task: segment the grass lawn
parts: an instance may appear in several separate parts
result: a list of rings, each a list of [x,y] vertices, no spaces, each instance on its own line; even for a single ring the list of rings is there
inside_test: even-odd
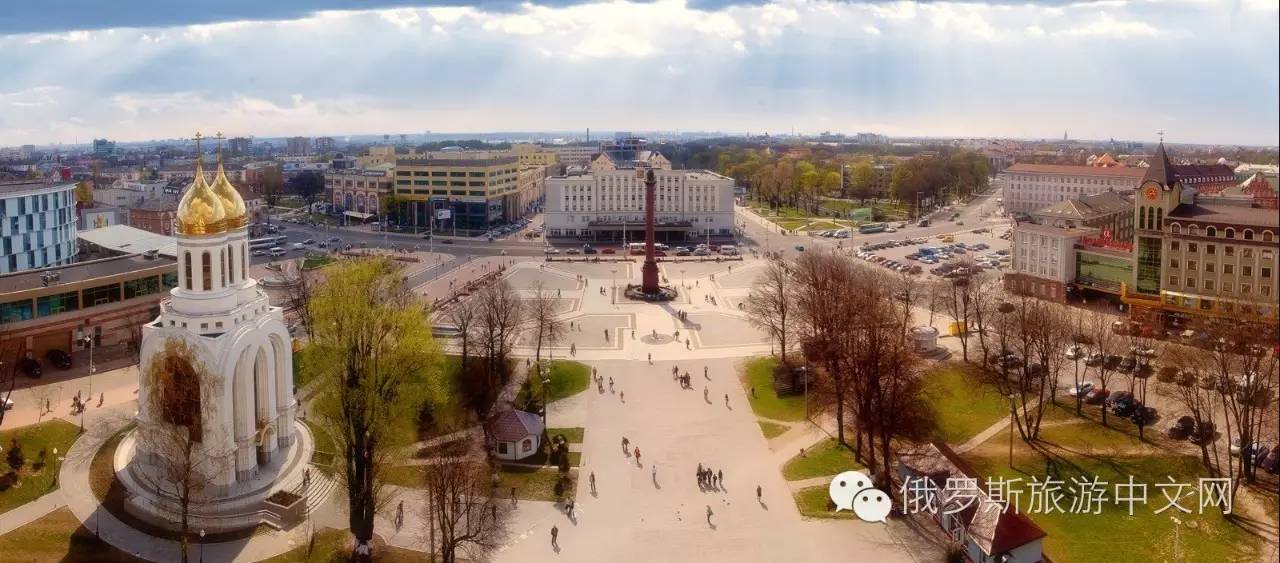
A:
[[[334,259],[330,256],[311,256],[313,257],[308,257],[303,260],[303,267],[305,270],[309,270],[322,267],[334,261]]]
[[[38,562],[138,562],[142,561],[117,549],[93,536],[92,532],[84,527],[69,509],[64,507],[16,529],[0,537],[0,554],[11,554],[13,558],[4,561]]]
[[[34,500],[55,489],[55,459],[52,449],[59,449],[59,456],[64,456],[79,433],[77,426],[61,420],[51,420],[31,426],[0,432],[0,447],[4,448],[4,453],[0,460],[0,514]],[[6,461],[12,447],[14,439],[17,439],[25,458],[22,467],[14,473]]]
[[[348,531],[329,528],[323,528],[315,532],[313,542],[310,546],[303,545],[275,557],[263,560],[264,563],[325,563],[347,561],[348,545],[350,535]],[[396,563],[425,562],[430,560],[425,554],[392,546],[375,544],[376,561],[380,563]]]
[[[794,481],[835,475],[842,472],[862,468],[854,459],[853,452],[833,438],[828,438],[814,446],[807,448],[803,458],[798,454],[785,463],[782,470],[785,480]]]
[[[963,457],[973,464],[980,477],[997,476],[1023,479],[1022,508],[1027,510],[1030,500],[1025,483],[1033,476],[1043,480],[1051,466],[1055,478],[1065,480],[1064,495],[1073,491],[1072,479],[1080,477],[1108,483],[1107,499],[1113,498],[1115,483],[1126,482],[1131,474],[1136,482],[1148,484],[1148,502],[1135,504],[1133,517],[1129,515],[1127,504],[1103,503],[1101,514],[1035,513],[1030,517],[1048,533],[1044,551],[1055,560],[1079,562],[1146,561],[1172,561],[1179,550],[1186,561],[1254,561],[1259,555],[1259,538],[1225,519],[1217,508],[1206,508],[1203,514],[1198,513],[1197,498],[1193,492],[1181,502],[1193,512],[1184,514],[1172,509],[1156,514],[1166,504],[1165,493],[1173,494],[1174,490],[1155,488],[1155,483],[1167,483],[1170,476],[1178,483],[1190,483],[1192,492],[1199,477],[1208,476],[1196,457],[1171,453],[1158,447],[1125,443],[1126,437],[1108,438],[1104,441],[1127,447],[1126,453],[1107,454],[1091,453],[1048,445],[1034,450],[1021,441],[1015,441],[1014,468],[1009,467],[1007,452],[1008,434],[1001,433]],[[1081,443],[1106,430],[1090,423],[1054,427],[1053,439],[1071,443]],[[1071,497],[1067,495],[1060,503],[1069,513]],[[1178,530],[1170,517],[1175,514],[1182,523]]]
[[[805,419],[804,396],[798,395],[779,397],[773,388],[773,371],[779,360],[774,357],[764,357],[751,360],[747,363],[744,383],[747,387],[749,402],[754,413],[760,417],[788,422],[801,421]],[[754,397],[750,391],[754,387]]]
[[[770,218],[768,219],[784,230],[795,230],[809,224],[809,220],[805,219],[788,219]]]
[[[590,368],[583,363],[567,360],[553,360],[550,365],[550,380],[547,391],[547,401],[554,401],[569,397],[586,390],[590,383]]]
[[[512,487],[516,488],[516,498],[524,500],[549,501],[557,501],[554,491],[556,481],[560,479],[560,473],[554,469],[539,469],[511,466],[504,466],[500,472],[499,495],[503,498],[508,498]],[[565,496],[568,498],[574,496],[575,486],[571,483],[565,487]],[[575,479],[571,472],[569,479]]]
[[[771,439],[781,435],[790,429],[788,426],[766,421],[757,421],[762,433],[766,439]]]
[[[338,446],[336,441],[330,433],[315,422],[309,419],[303,422],[311,433],[315,443],[315,450],[312,457],[312,463],[317,465],[320,471],[330,476],[335,472],[338,465]]]
[[[802,489],[792,494],[800,512],[803,516],[815,518],[850,519],[854,517],[853,512],[848,510],[837,512],[829,497],[829,486],[823,485]]]
[[[561,434],[565,436],[569,443],[582,443],[584,438],[585,430],[583,427],[571,427],[567,428],[547,428],[546,431],[548,436],[553,437]]]
[[[305,347],[303,349],[292,352],[292,358],[293,376],[295,389],[302,390],[318,375],[318,370],[306,370],[307,350]]]
[[[949,444],[962,444],[1008,415],[1007,401],[995,388],[979,382],[974,368],[953,363],[940,366],[925,375],[925,393],[936,414],[937,437]]]

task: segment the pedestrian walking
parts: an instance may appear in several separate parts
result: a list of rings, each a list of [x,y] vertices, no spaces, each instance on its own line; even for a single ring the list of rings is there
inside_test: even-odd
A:
[[[640,463],[641,455],[640,449],[637,446],[634,451],[634,453],[636,460],[638,464]]]
[[[648,353],[648,362],[651,366],[652,364],[652,354],[650,353]]]
[[[611,394],[614,390],[614,381],[612,377],[610,377],[609,380],[609,387]]]
[[[568,517],[572,519],[573,517],[574,506],[574,502],[571,498],[570,500],[566,501],[566,513]]]
[[[590,489],[593,494],[596,493],[596,480],[593,470],[589,476],[589,481]]]
[[[620,400],[623,403],[625,403],[625,392],[619,392]]]
[[[756,489],[758,503],[762,503],[762,488],[759,484]]]
[[[724,399],[726,407],[729,407],[729,397],[727,393],[724,395]]]
[[[608,329],[606,329],[602,332],[604,332],[604,336],[606,341],[610,340],[609,339],[609,333]]]
[[[553,525],[550,532],[551,534],[551,543],[553,547],[558,549],[558,542],[557,544],[558,536],[558,527],[555,525]]]
[[[709,368],[706,366],[704,366],[704,376],[707,380],[711,379],[709,377]]]
[[[706,516],[708,524],[711,525],[711,519],[714,513],[709,505],[707,505],[706,510]],[[554,533],[553,536],[554,538]]]
[[[656,464],[652,464],[651,469],[651,471],[652,479],[655,484],[657,483],[656,476]]]
[[[717,470],[717,479],[716,479],[719,484],[720,487],[723,488],[723,483],[724,479],[722,470]]]
[[[516,495],[516,487],[511,487],[510,492],[511,497],[513,504],[513,506],[518,506],[518,499]]]
[[[705,386],[704,387],[704,401],[710,402],[709,401],[709,388]]]

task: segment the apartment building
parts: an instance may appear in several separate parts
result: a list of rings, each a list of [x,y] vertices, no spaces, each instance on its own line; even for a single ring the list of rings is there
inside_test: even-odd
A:
[[[331,169],[325,173],[326,199],[332,203],[334,210],[341,213],[348,211],[362,214],[381,215],[381,201],[393,192],[395,164],[383,164],[364,169]]]
[[[1021,223],[1013,230],[1011,270],[1003,276],[1003,282],[1007,290],[1016,293],[1030,295],[1060,302],[1066,298],[1070,286],[1076,278],[1076,244],[1083,238],[1100,234],[1102,230],[1095,228],[1070,228],[1030,223]]]
[[[1131,192],[1137,189],[1147,169],[1138,167],[1114,166],[1084,166],[1033,164],[1017,163],[997,174],[997,185],[1002,188],[1005,209],[1010,213],[1023,214],[1059,202],[1110,191],[1117,192]]]
[[[0,183],[0,274],[70,263],[78,252],[76,234],[76,204],[74,183],[47,184],[36,182]]]

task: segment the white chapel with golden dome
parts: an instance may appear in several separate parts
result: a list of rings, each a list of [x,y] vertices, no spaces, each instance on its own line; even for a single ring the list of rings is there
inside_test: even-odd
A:
[[[217,175],[211,184],[204,179],[198,136],[194,179],[178,203],[174,230],[177,246],[178,285],[162,304],[159,318],[144,326],[140,362],[138,429],[117,452],[116,471],[132,494],[128,509],[152,520],[173,522],[178,487],[166,484],[174,453],[163,441],[147,436],[147,428],[178,429],[194,443],[205,490],[191,516],[209,530],[254,526],[264,498],[282,487],[309,460],[310,443],[298,445],[295,398],[292,377],[292,340],[279,307],[274,307],[249,273],[250,262],[246,204],[225,175],[219,146]]]

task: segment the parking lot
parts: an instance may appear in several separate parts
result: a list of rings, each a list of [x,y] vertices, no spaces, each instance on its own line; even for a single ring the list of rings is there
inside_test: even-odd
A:
[[[896,271],[943,277],[953,277],[964,274],[960,264],[972,263],[970,267],[980,270],[1003,270],[1008,268],[1011,261],[1009,241],[1000,237],[1007,229],[1001,229],[997,232],[988,231],[975,233],[971,231],[957,234],[898,239],[867,244],[852,248],[853,257]]]

